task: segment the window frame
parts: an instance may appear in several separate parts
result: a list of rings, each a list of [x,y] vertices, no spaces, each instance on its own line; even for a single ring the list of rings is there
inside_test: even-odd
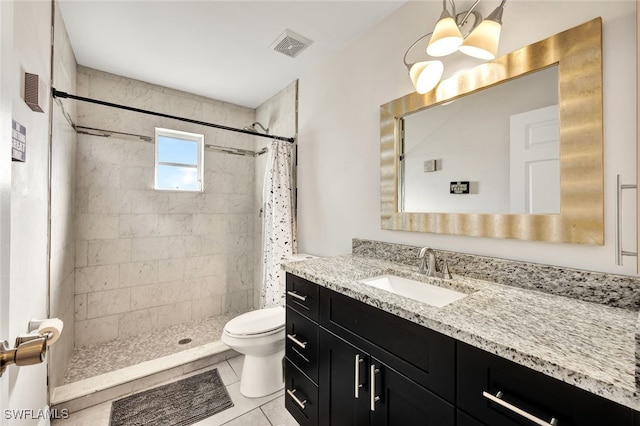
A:
[[[154,143],[154,190],[159,191],[197,192],[204,192],[204,135],[165,128],[155,128]],[[198,188],[194,189],[188,188],[162,188],[158,186],[158,180],[159,166],[178,167],[185,167],[194,168],[194,164],[167,162],[159,162],[159,145],[158,141],[159,137],[163,137],[197,143],[198,150],[197,155],[197,163],[195,166],[197,173]]]

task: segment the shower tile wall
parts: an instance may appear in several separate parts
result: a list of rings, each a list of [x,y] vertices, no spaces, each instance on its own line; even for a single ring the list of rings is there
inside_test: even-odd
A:
[[[62,109],[57,103],[53,103],[53,125],[51,151],[51,183],[50,206],[51,210],[50,257],[50,289],[49,294],[50,316],[62,319],[64,323],[63,333],[58,341],[50,348],[47,356],[49,360],[49,383],[52,388],[61,384],[74,348],[74,276],[75,264],[74,185],[76,162],[76,135],[72,127],[64,116]],[[58,90],[74,92],[76,84],[76,61],[59,10],[55,8],[55,25],[53,64],[53,84]],[[66,113],[74,120],[76,116],[75,103],[68,101],[62,101]]]
[[[134,137],[79,135],[77,151],[76,212],[75,338],[77,347],[134,335],[196,319],[249,310],[253,304],[254,266],[254,220],[258,213],[254,199],[255,175],[254,158],[205,151],[204,193],[153,191],[154,144]],[[243,127],[255,120],[255,110],[204,98],[86,68],[78,67],[78,95],[234,127]],[[205,134],[205,143],[249,149],[256,149],[253,137],[156,117],[84,103],[78,103],[78,125],[153,137],[154,126]]]

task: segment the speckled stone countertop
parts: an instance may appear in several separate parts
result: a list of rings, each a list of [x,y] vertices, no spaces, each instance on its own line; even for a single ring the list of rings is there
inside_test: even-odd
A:
[[[540,292],[454,275],[453,280],[430,278],[415,273],[416,268],[385,260],[349,255],[285,263],[282,267],[288,272],[446,335],[626,406],[640,411],[640,394],[636,388],[635,376],[636,362],[636,332],[637,312]],[[466,298],[440,308],[435,307],[362,284],[358,280],[388,273],[454,289],[468,294]]]

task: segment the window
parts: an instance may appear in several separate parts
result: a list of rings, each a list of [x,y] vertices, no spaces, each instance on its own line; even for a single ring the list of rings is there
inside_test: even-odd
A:
[[[204,135],[159,128],[155,128],[155,135],[156,146],[155,155],[155,189],[162,190],[203,191],[203,159]]]

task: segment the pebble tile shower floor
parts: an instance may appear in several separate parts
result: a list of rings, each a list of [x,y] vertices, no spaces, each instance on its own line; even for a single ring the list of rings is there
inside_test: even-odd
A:
[[[73,353],[64,380],[63,385],[99,375],[199,346],[208,343],[220,340],[224,325],[238,313],[203,319],[168,327],[157,331],[126,338],[120,338],[105,343],[76,348]],[[189,343],[182,344],[178,342],[184,339],[191,339]]]

